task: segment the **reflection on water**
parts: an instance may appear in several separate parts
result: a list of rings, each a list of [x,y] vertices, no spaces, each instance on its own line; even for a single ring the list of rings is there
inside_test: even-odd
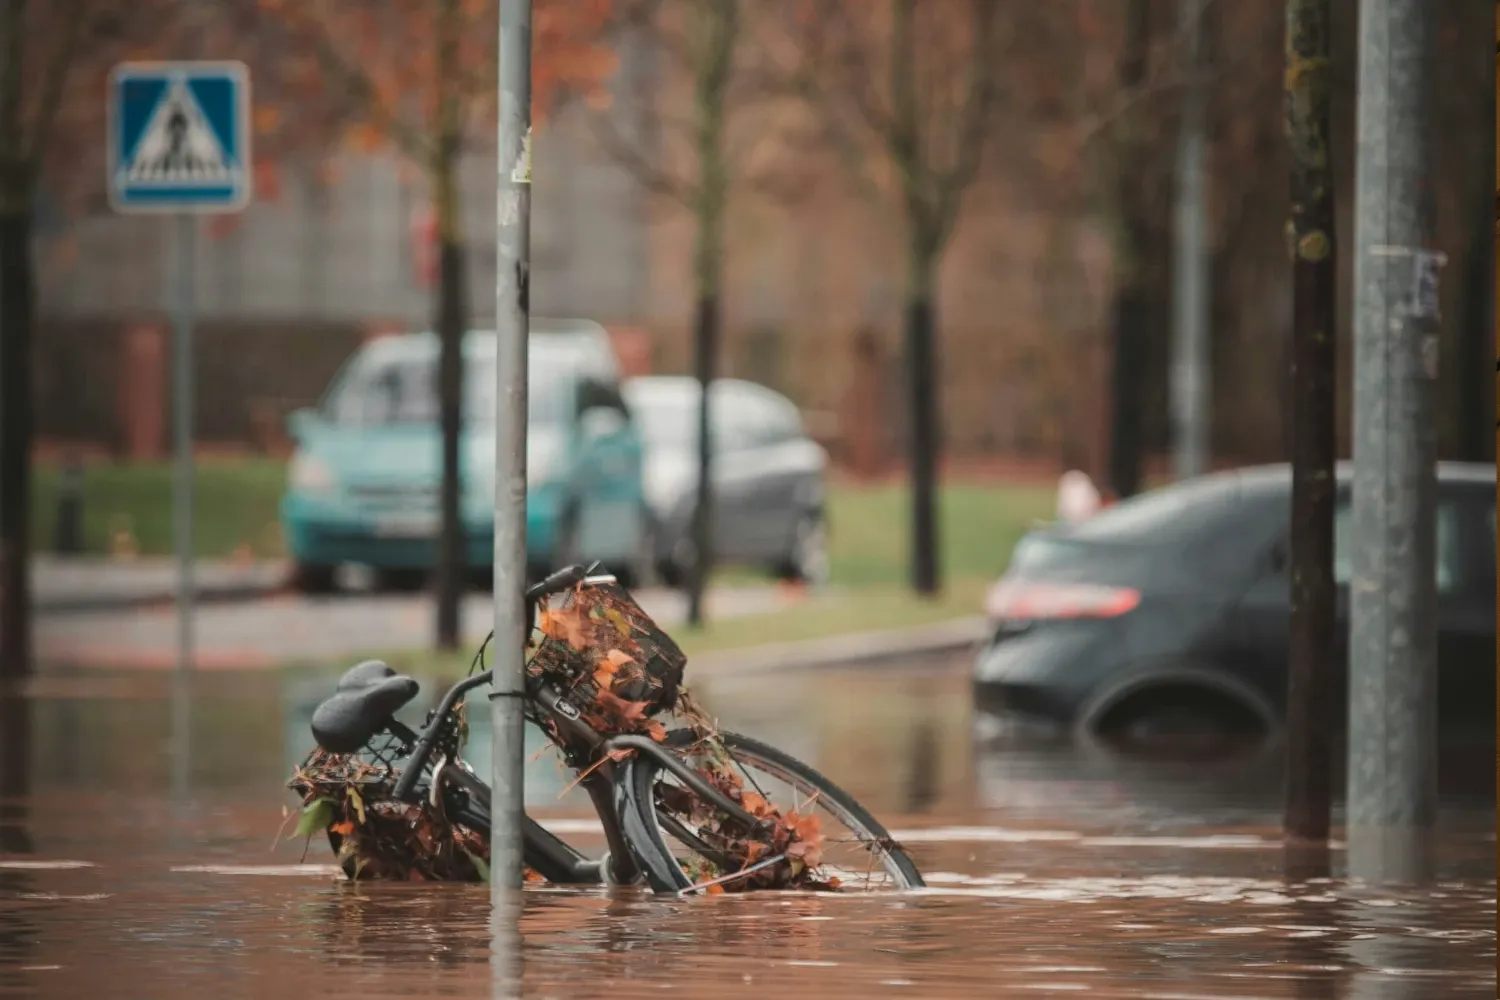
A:
[[[929,891],[894,899],[770,895],[669,899],[634,890],[527,890],[521,920],[527,997],[708,995],[991,997],[1074,992],[1117,998],[1354,997],[1446,998],[1495,995],[1494,804],[1461,792],[1446,799],[1439,885],[1405,894],[1364,893],[1337,880],[1288,880],[1275,832],[1281,782],[1274,754],[1213,764],[1130,762],[1074,747],[1006,745],[976,738],[963,675],[885,673],[777,675],[773,682],[711,678],[697,688],[724,726],[764,738],[802,757],[864,800],[905,842],[930,879]],[[493,995],[488,892],[480,886],[353,885],[335,880],[325,844],[272,843],[290,797],[281,782],[310,745],[306,721],[329,680],[262,675],[203,676],[194,710],[190,808],[171,809],[169,686],[159,677],[47,678],[34,701],[4,709],[4,750],[12,761],[17,721],[28,727],[23,774],[6,778],[0,861],[0,995],[182,997]],[[529,808],[585,851],[603,850],[583,795],[558,796],[568,780],[544,754],[527,767]],[[489,753],[482,699],[474,702],[472,758],[482,770]],[[443,686],[429,682],[407,721],[417,722]]]

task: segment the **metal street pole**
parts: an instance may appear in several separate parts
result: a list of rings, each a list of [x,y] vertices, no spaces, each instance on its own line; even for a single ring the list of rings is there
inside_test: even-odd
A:
[[[1355,325],[1354,366],[1347,827],[1349,876],[1376,882],[1419,882],[1432,874],[1431,835],[1436,816],[1435,388],[1439,369],[1438,271],[1444,258],[1429,248],[1433,230],[1431,113],[1433,22],[1439,6],[1428,0],[1362,0],[1360,17],[1355,212]]]
[[[525,531],[529,285],[532,6],[530,0],[501,0],[499,15],[499,87],[497,225],[497,366],[494,543],[494,680],[492,686],[491,898],[494,941],[491,970],[500,995],[519,994],[520,965],[517,894],[522,882],[524,647],[527,629],[523,605],[526,559]]]
[[[1178,0],[1179,28],[1187,79],[1176,153],[1176,191],[1174,204],[1173,291],[1173,343],[1171,373],[1171,396],[1175,478],[1182,479],[1206,473],[1209,460],[1209,368],[1210,280],[1206,228],[1206,153],[1205,130],[1207,88],[1203,63],[1203,22],[1206,6],[1204,0]]]
[[[193,478],[194,370],[192,337],[195,300],[195,268],[197,216],[184,212],[175,218],[176,288],[173,298],[174,363],[173,396],[173,418],[175,461],[173,499],[174,542],[177,564],[176,604],[178,632],[176,672],[174,676],[172,710],[173,730],[173,789],[176,802],[185,802],[189,783],[191,680],[194,654],[194,553]]]

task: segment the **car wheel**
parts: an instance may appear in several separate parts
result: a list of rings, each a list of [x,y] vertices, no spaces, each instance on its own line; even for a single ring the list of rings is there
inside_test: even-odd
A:
[[[1252,709],[1222,694],[1203,689],[1166,687],[1138,691],[1110,709],[1096,722],[1096,734],[1106,743],[1119,749],[1148,753],[1217,755],[1263,739],[1266,734],[1265,727]]]
[[[292,573],[292,587],[302,594],[330,594],[336,591],[335,567],[328,565],[304,563],[299,562],[294,565]]]
[[[423,570],[405,568],[401,569],[383,569],[376,573],[376,585],[378,590],[401,593],[412,593],[422,590],[428,581],[430,574]]]
[[[656,563],[656,578],[663,586],[671,588],[678,588],[682,586],[685,579],[683,572],[673,561],[663,559]]]
[[[814,512],[806,512],[799,518],[794,532],[791,549],[786,558],[780,575],[786,579],[818,586],[827,582],[829,575],[829,561],[826,526],[822,517]]]

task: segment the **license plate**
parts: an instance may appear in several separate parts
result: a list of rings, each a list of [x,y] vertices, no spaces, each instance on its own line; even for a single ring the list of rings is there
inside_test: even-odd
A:
[[[409,513],[396,515],[387,515],[377,519],[374,526],[374,531],[377,536],[392,538],[433,538],[439,533],[439,519],[435,514],[425,513]]]

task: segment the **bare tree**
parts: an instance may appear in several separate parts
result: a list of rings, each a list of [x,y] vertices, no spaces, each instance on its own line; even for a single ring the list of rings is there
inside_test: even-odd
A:
[[[1292,161],[1289,236],[1293,276],[1292,395],[1290,551],[1290,627],[1287,706],[1288,756],[1284,825],[1288,837],[1325,846],[1331,817],[1331,755],[1328,732],[1331,723],[1332,673],[1336,651],[1336,590],[1333,572],[1334,546],[1336,430],[1335,222],[1330,147],[1330,78],[1331,14],[1329,0],[1288,0],[1286,11],[1285,116]]]
[[[388,144],[423,171],[432,194],[438,247],[438,276],[433,321],[440,343],[437,388],[441,449],[438,546],[435,573],[437,647],[450,650],[458,645],[460,599],[467,568],[465,529],[461,519],[460,444],[464,377],[462,343],[468,324],[468,299],[464,284],[466,251],[458,170],[463,151],[491,137],[495,96],[497,24],[493,5],[464,3],[460,0],[394,0],[377,8],[322,0],[309,3],[257,0],[297,42],[316,53],[322,73],[302,78],[300,89],[290,80],[278,95],[290,118],[325,112],[329,102],[346,109],[343,136],[362,145]],[[596,5],[561,0],[537,4],[534,101],[543,112],[553,92],[572,82],[587,87],[601,76],[606,62],[595,44],[600,17]],[[310,585],[325,585],[332,567],[307,567]]]
[[[714,562],[714,462],[710,407],[711,389],[718,372],[722,329],[722,277],[727,215],[732,192],[740,185],[767,192],[776,190],[776,171],[757,165],[757,152],[772,130],[735,128],[749,123],[749,114],[765,107],[779,96],[755,66],[745,39],[757,37],[753,5],[742,0],[636,0],[623,6],[614,28],[617,48],[635,46],[658,67],[650,78],[625,81],[623,106],[593,121],[603,150],[629,171],[647,191],[692,214],[695,232],[693,369],[700,388],[697,422],[697,480],[691,532],[692,560],[683,580],[689,597],[688,620],[694,627],[704,620],[703,600]],[[683,83],[691,98],[686,109],[672,105],[672,83]]]
[[[1000,59],[997,4],[984,0],[891,0],[884,4],[851,4],[841,0],[814,0],[807,8],[797,79],[802,95],[817,109],[863,191],[881,191],[883,187],[870,168],[871,159],[890,168],[896,180],[886,195],[902,216],[906,263],[904,315],[911,497],[910,582],[917,594],[932,595],[941,588],[935,484],[941,443],[937,398],[937,280],[942,258],[983,158],[996,101],[996,71]]]
[[[33,398],[31,378],[35,316],[35,276],[32,258],[32,222],[43,161],[48,157],[61,107],[72,92],[66,84],[79,59],[82,39],[97,27],[101,4],[77,0],[58,0],[30,5],[23,0],[11,0],[0,6],[0,681],[24,677],[31,670],[30,546]]]

